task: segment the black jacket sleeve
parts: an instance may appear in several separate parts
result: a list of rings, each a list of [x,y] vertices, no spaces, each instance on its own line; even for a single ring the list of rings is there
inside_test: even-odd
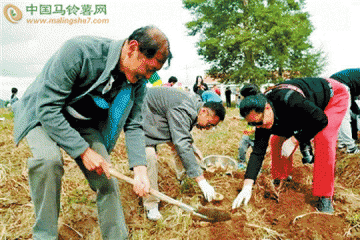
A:
[[[253,150],[250,156],[250,157],[246,171],[245,175],[245,179],[252,179],[255,181],[262,166],[263,161],[266,153],[271,132],[270,131],[270,130],[265,129],[257,128],[255,132],[255,138]]]

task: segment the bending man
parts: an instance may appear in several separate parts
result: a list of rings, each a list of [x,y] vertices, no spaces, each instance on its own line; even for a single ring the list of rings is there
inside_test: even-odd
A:
[[[186,173],[189,177],[193,177],[199,185],[207,200],[210,201],[214,198],[215,192],[213,187],[208,184],[198,163],[195,156],[196,151],[201,159],[201,153],[197,150],[193,144],[193,140],[190,132],[194,126],[200,129],[209,129],[225,119],[225,109],[221,103],[213,102],[209,102],[205,103],[201,102],[198,96],[193,96],[184,91],[176,89],[163,87],[154,87],[149,89],[143,105],[143,113],[146,144],[146,153],[148,164],[148,171],[151,187],[157,190],[158,186],[157,180],[158,176],[156,145],[163,143],[168,143],[172,148],[176,156],[174,166],[177,176],[180,181],[183,176],[185,167]],[[147,217],[152,220],[157,220],[162,217],[158,210],[158,206],[159,200],[151,195],[143,199],[144,205],[147,212]]]
[[[98,216],[103,239],[128,239],[128,234],[119,194],[117,179],[111,179],[109,174],[110,154],[122,129],[124,128],[130,168],[134,170],[134,191],[141,197],[149,192],[149,181],[147,175],[144,133],[141,126],[141,108],[146,89],[146,80],[156,71],[160,70],[171,54],[167,38],[157,27],[149,26],[135,30],[126,40],[114,41],[110,39],[86,36],[72,39],[66,42],[48,61],[40,74],[29,87],[24,95],[13,107],[15,115],[14,132],[16,144],[25,136],[34,157],[28,159],[29,179],[32,200],[34,204],[36,218],[33,230],[33,239],[58,239],[58,219],[60,208],[61,179],[64,173],[63,163],[60,148],[64,149],[76,162],[83,172],[93,190],[97,192]]]

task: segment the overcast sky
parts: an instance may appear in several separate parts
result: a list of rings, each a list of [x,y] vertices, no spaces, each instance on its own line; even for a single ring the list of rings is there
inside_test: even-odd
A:
[[[197,54],[195,45],[197,38],[188,36],[184,24],[192,19],[188,10],[183,9],[181,0],[140,0],[122,1],[96,0],[76,1],[75,5],[80,8],[84,4],[91,4],[94,11],[95,5],[106,4],[107,15],[101,13],[96,15],[92,13],[89,17],[100,20],[109,19],[109,24],[31,24],[27,22],[28,19],[73,18],[88,18],[78,13],[71,15],[67,13],[62,16],[58,14],[40,15],[39,9],[41,4],[50,5],[53,12],[55,8],[53,1],[36,0],[28,2],[12,2],[22,13],[22,19],[15,24],[10,22],[4,17],[3,10],[9,2],[1,0],[1,35],[0,64],[1,68],[0,77],[0,99],[9,100],[11,87],[18,87],[20,97],[27,87],[39,73],[46,62],[57,49],[69,38],[80,35],[91,35],[119,39],[123,39],[129,36],[133,30],[139,27],[152,24],[158,26],[169,38],[174,58],[169,69],[158,72],[165,83],[171,75],[178,77],[179,81],[186,85],[193,85],[196,75],[204,75],[206,66]],[[315,28],[311,40],[316,48],[321,48],[328,56],[328,65],[321,76],[327,77],[340,70],[352,67],[359,67],[360,45],[360,33],[359,29],[360,17],[360,0],[307,0],[307,10],[311,16],[311,20]],[[70,5],[74,6],[74,1],[68,1],[60,0],[55,3],[62,5],[63,9]],[[38,8],[32,15],[27,10],[32,5]]]

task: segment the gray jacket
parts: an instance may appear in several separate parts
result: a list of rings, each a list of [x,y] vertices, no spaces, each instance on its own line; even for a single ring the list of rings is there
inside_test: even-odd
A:
[[[202,171],[196,160],[192,146],[193,140],[190,132],[196,123],[198,114],[203,104],[198,96],[193,96],[184,91],[167,87],[153,87],[148,89],[144,102],[142,112],[146,145],[149,146],[167,142],[171,142],[174,144],[189,177],[196,177],[201,175]]]
[[[24,138],[30,130],[40,123],[51,138],[73,158],[79,157],[89,146],[76,129],[72,127],[63,112],[66,107],[82,99],[91,92],[109,83],[112,78],[111,71],[117,66],[124,41],[114,41],[110,39],[84,36],[68,40],[48,61],[40,74],[28,88],[22,98],[13,105],[14,115],[14,138],[17,145]],[[107,145],[108,153],[112,150],[121,131],[124,128],[130,168],[140,165],[146,165],[144,133],[141,124],[141,107],[146,91],[145,80],[141,80],[134,85],[126,81],[122,83],[121,88],[127,88],[131,91],[130,98],[118,123],[113,130],[114,141]],[[103,129],[112,122],[108,116],[102,127]]]

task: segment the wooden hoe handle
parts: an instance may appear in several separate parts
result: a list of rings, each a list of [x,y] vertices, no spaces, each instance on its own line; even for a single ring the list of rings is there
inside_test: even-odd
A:
[[[196,212],[196,209],[191,206],[190,206],[172,198],[154,189],[150,188],[150,193],[161,200],[162,200],[171,204],[173,204],[180,207],[186,211],[191,212]],[[134,180],[131,178],[122,174],[114,169],[111,168],[109,171],[111,175],[115,177],[125,181],[133,185],[134,185]]]

